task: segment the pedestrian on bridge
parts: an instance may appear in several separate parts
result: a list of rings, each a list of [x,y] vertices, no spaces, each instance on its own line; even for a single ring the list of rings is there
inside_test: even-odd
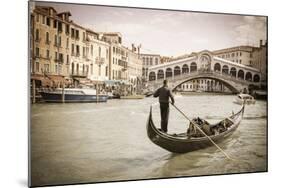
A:
[[[169,98],[171,98],[172,104],[173,105],[175,101],[171,91],[170,91],[168,87],[167,80],[164,80],[163,82],[163,86],[156,90],[155,94],[154,92],[154,97],[159,97],[160,108],[161,120],[161,130],[166,133],[167,133],[168,122],[169,116]]]

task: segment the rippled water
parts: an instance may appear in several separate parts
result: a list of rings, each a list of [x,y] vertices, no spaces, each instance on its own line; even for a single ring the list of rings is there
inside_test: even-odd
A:
[[[31,106],[31,174],[33,185],[67,184],[89,182],[98,182],[122,180],[172,177],[245,172],[267,171],[267,109],[265,101],[257,101],[255,105],[246,106],[244,117],[239,127],[233,135],[219,144],[235,161],[228,160],[216,147],[212,147],[184,154],[173,154],[153,144],[146,135],[146,123],[149,111],[149,106],[158,100],[153,98],[148,98],[141,100],[111,100],[106,103],[58,104],[36,104]],[[190,117],[195,117],[199,116],[206,119],[210,122],[216,122],[237,111],[241,108],[232,102],[235,96],[227,95],[228,96],[200,95],[198,96],[176,96],[176,105]],[[174,108],[170,106],[170,117],[168,131],[173,134],[186,131],[188,122]],[[153,106],[153,117],[156,125],[160,125],[159,106]]]

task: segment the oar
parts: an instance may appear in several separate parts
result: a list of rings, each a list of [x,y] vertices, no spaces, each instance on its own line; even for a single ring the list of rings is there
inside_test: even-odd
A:
[[[235,159],[233,159],[222,149],[206,134],[196,123],[188,118],[178,107],[173,104],[171,105],[175,107],[175,109],[176,109],[189,121],[194,125],[195,125],[198,130],[205,136],[209,139],[211,143],[217,147],[228,159],[233,160]]]

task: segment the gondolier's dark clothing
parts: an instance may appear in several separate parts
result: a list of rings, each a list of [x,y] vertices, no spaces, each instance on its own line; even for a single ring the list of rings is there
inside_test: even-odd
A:
[[[160,88],[154,93],[154,97],[159,97],[160,108],[161,118],[161,128],[163,132],[167,132],[168,121],[169,117],[169,98],[171,98],[172,102],[173,105],[174,103],[174,98],[171,92],[168,88],[167,86],[164,86]]]

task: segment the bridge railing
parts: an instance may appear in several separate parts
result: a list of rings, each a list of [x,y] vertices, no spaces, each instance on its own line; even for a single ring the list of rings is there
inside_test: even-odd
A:
[[[247,80],[241,79],[239,77],[235,77],[229,74],[225,74],[220,72],[214,71],[205,71],[199,70],[193,72],[181,74],[179,75],[175,75],[171,77],[166,77],[165,79],[169,81],[170,82],[178,81],[179,80],[183,80],[190,77],[194,77],[198,75],[207,76],[215,76],[223,79],[227,79],[232,81],[237,82],[244,84],[248,84],[251,83],[255,84],[259,84],[259,82],[255,82]],[[164,78],[161,78],[156,80],[150,81],[148,81],[148,83],[153,84],[162,84]]]

